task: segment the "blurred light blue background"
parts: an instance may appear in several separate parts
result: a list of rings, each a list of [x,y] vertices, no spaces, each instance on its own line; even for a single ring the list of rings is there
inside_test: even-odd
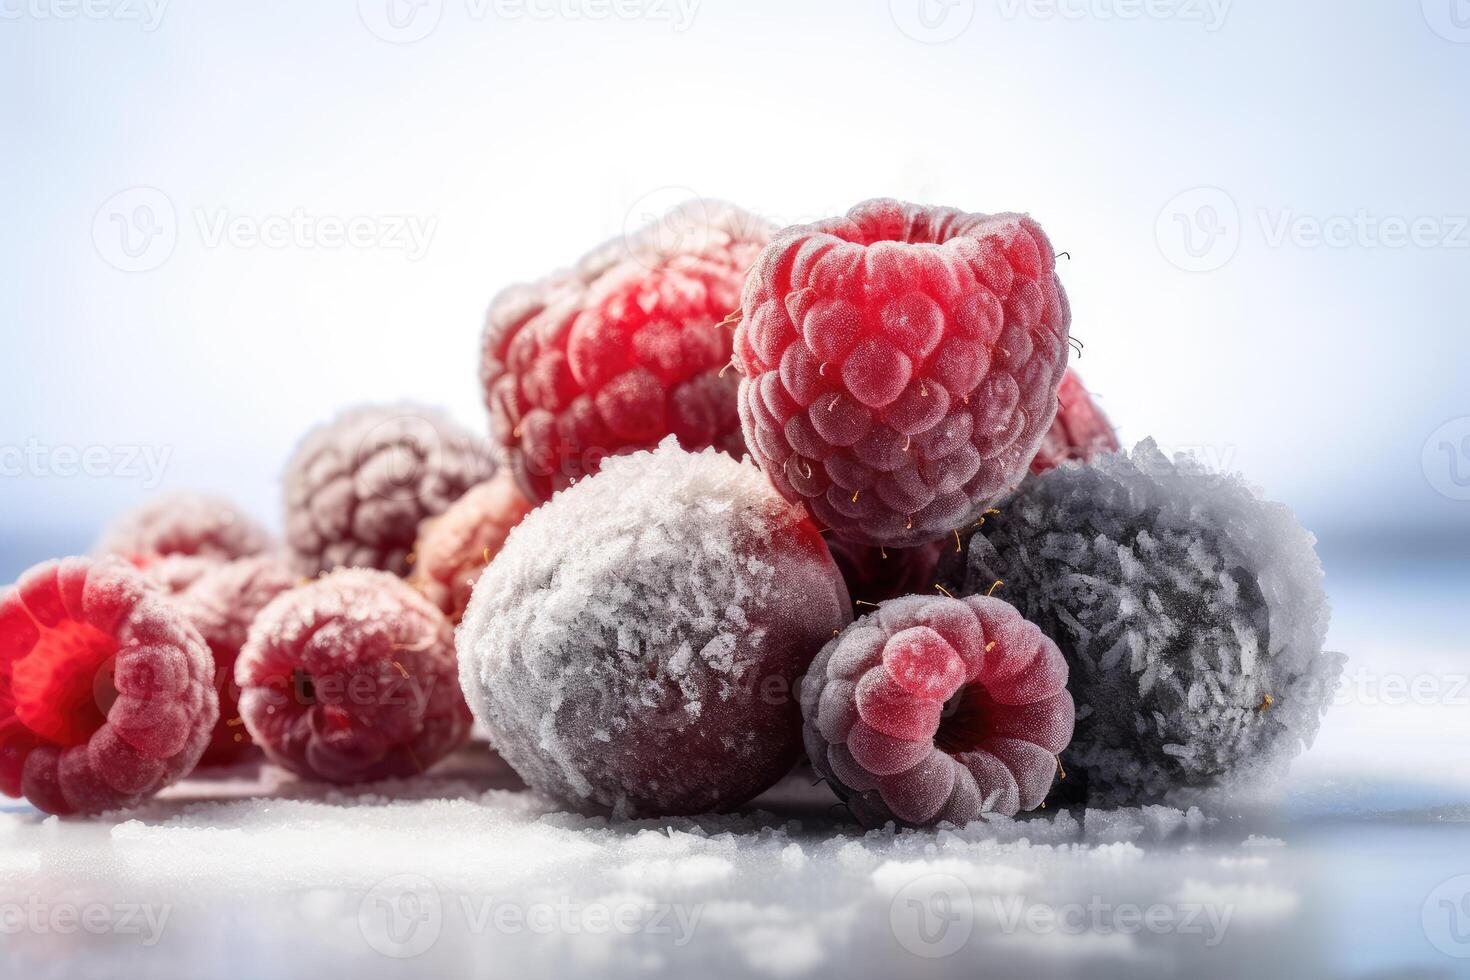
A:
[[[42,557],[84,549],[107,519],[160,488],[201,488],[232,496],[278,527],[278,473],[300,433],[348,402],[410,398],[436,403],[483,429],[475,364],[482,311],[496,289],[562,265],[641,218],[693,195],[727,198],[783,224],[834,214],[871,195],[1034,214],[1054,239],[1086,353],[1077,365],[1129,442],[1147,435],[1247,474],[1324,537],[1324,547],[1464,559],[1470,491],[1470,344],[1464,290],[1470,279],[1470,5],[1463,0],[803,0],[261,0],[247,4],[144,0],[0,0],[0,186],[5,197],[0,298],[0,582]]]

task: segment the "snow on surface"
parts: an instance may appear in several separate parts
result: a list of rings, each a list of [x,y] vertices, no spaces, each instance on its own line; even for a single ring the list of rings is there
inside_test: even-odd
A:
[[[1034,819],[997,820],[957,830],[863,833],[810,776],[794,775],[736,815],[627,822],[569,815],[523,786],[483,745],[469,746],[422,779],[344,790],[303,783],[268,765],[188,780],[142,808],[94,820],[50,820],[19,804],[0,814],[0,976],[33,978],[198,977],[664,976],[691,977],[1206,977],[1470,975],[1470,919],[1448,918],[1470,891],[1470,712],[1463,683],[1470,664],[1453,602],[1470,578],[1418,580],[1375,557],[1328,580],[1341,614],[1329,644],[1352,654],[1346,682],[1313,750],[1298,758],[1278,797],[1188,811],[1164,809],[1041,811]],[[66,916],[91,916],[95,934]]]

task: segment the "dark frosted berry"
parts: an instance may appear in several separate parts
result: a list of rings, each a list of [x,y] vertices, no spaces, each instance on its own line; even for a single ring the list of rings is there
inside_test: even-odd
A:
[[[413,405],[357,407],[307,434],[289,463],[284,477],[286,538],[295,569],[308,577],[340,567],[374,568],[406,576],[421,521],[442,512],[470,487],[489,478],[496,471],[489,446],[435,410]]]

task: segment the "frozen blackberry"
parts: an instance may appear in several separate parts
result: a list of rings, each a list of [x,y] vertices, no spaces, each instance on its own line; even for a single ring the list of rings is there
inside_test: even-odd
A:
[[[406,576],[420,523],[442,512],[472,486],[492,476],[495,469],[489,446],[434,409],[411,405],[355,407],[308,434],[288,464],[284,478],[286,539],[296,570],[308,577],[343,566],[379,569]]]
[[[1342,669],[1343,657],[1322,650],[1330,616],[1313,538],[1283,505],[1263,501],[1238,477],[1215,473],[1185,455],[1170,461],[1150,439],[1129,453],[1102,456],[1090,466],[1065,466],[1029,480],[970,540],[966,592],[986,591],[1002,580],[1005,594],[1055,641],[1069,662],[1078,726],[1067,756],[1069,796],[1097,804],[1156,803],[1279,773],[1314,737]]]

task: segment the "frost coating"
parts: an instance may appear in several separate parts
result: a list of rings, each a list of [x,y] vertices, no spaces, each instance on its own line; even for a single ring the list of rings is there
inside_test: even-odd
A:
[[[847,592],[819,534],[800,509],[782,500],[755,468],[713,450],[686,454],[669,438],[656,450],[608,460],[599,474],[562,492],[523,520],[478,583],[457,636],[462,684],[470,705],[491,733],[492,743],[529,784],[581,810],[626,815],[676,815],[732,808],[772,785],[789,769],[800,749],[800,715],[793,688],[812,656],[850,617]]]
[[[1170,462],[1149,439],[1129,454],[1106,455],[1090,466],[1068,465],[1030,480],[970,542],[966,592],[983,592],[1002,579],[1005,595],[1055,640],[1068,660],[1077,711],[1077,733],[1063,760],[1074,777],[1065,784],[1095,803],[1153,802],[1279,772],[1314,738],[1345,658],[1322,650],[1330,615],[1313,538],[1283,505],[1263,501],[1238,477],[1215,474],[1185,455]]]
[[[157,496],[119,518],[100,538],[93,550],[94,556],[118,555],[139,563],[166,556],[177,555],[226,560],[267,552],[274,546],[270,535],[254,520],[229,501],[213,496],[191,492],[176,492]]]
[[[358,406],[308,434],[291,460],[284,475],[286,539],[297,571],[310,576],[342,566],[374,568],[404,576],[421,521],[442,512],[471,486],[490,477],[495,469],[489,446],[435,410],[416,405]]]

